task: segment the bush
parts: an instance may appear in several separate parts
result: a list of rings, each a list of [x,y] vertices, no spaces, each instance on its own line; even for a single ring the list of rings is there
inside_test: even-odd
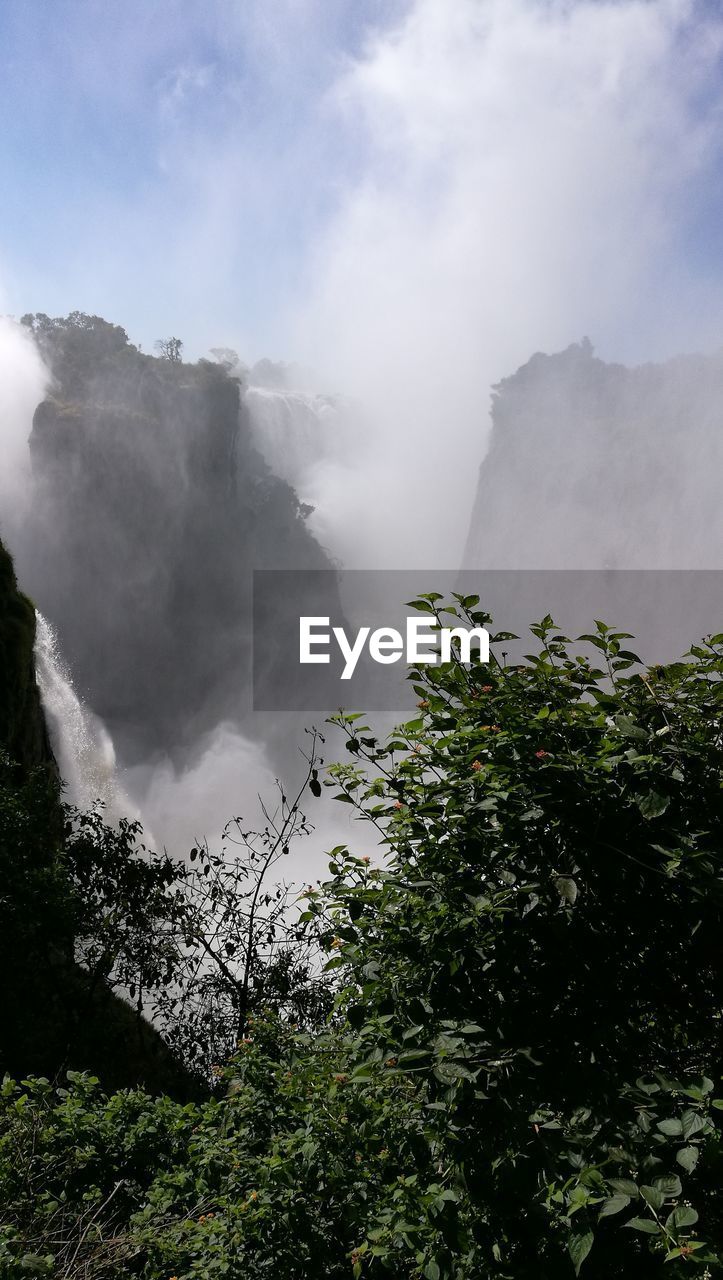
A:
[[[357,717],[339,717],[354,762],[331,770],[340,794],[378,824],[391,848],[388,866],[351,877],[341,850],[324,909],[340,945],[335,964],[348,974],[348,1016],[358,1030],[357,1063],[386,1060],[417,1081],[438,1122],[432,1141],[439,1164],[461,1183],[475,1211],[472,1232],[478,1267],[503,1276],[565,1274],[565,1250],[575,1269],[602,1276],[651,1274],[663,1258],[713,1264],[722,1244],[719,1200],[721,1158],[712,1091],[720,1079],[721,781],[722,635],[693,650],[686,661],[646,671],[622,644],[628,637],[602,626],[583,640],[598,662],[580,656],[548,619],[533,629],[541,647],[521,666],[464,667],[457,663],[413,673],[421,714],[382,746]],[[452,608],[478,626],[489,621],[471,597]],[[453,1250],[430,1269],[456,1275]],[[433,595],[417,603],[442,619]]]
[[[391,1276],[417,1280],[555,1280],[581,1273],[594,1279],[721,1274],[721,981],[721,717],[723,636],[714,637],[672,666],[643,670],[620,634],[598,624],[583,658],[547,619],[534,630],[540,648],[520,666],[430,667],[413,673],[420,714],[381,744],[357,716],[338,716],[351,760],[328,770],[327,782],[378,829],[389,853],[381,867],[335,848],[329,883],[310,892],[301,925],[319,934],[337,995],[327,1026],[299,1031],[286,1012],[248,1015],[237,1053],[216,1071],[226,1096],[186,1106],[135,1091],[105,1097],[88,1077],[74,1077],[61,1095],[44,1080],[5,1085],[0,1116],[0,1278],[32,1274],[190,1280],[216,1276],[310,1280]],[[475,625],[489,621],[470,596],[452,607]],[[417,602],[442,621],[437,596]]]

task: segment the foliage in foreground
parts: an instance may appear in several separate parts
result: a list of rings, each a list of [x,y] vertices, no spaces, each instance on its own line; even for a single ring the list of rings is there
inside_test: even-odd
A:
[[[144,847],[139,824],[123,819],[113,828],[104,823],[102,808],[83,813],[59,802],[57,787],[42,768],[20,780],[9,760],[0,752],[0,963],[0,972],[14,972],[13,981],[0,986],[0,1073],[52,1075],[68,1067],[102,1075],[105,1084],[119,1087],[140,1082],[186,1097],[207,1093],[213,1065],[227,1060],[244,1031],[246,1016],[262,1004],[305,1026],[322,1024],[333,1002],[329,985],[319,974],[318,948],[311,932],[298,930],[289,887],[279,880],[280,868],[293,840],[310,830],[299,801],[316,768],[314,738],[301,791],[289,800],[280,791],[275,808],[263,807],[264,825],[252,832],[236,818],[226,826],[219,851],[200,843],[185,863]]]
[[[685,662],[637,674],[622,635],[600,627],[586,642],[598,661],[583,659],[546,621],[535,629],[540,649],[520,667],[451,665],[412,673],[421,714],[382,745],[357,717],[341,717],[351,761],[330,769],[328,782],[378,828],[390,851],[383,869],[338,849],[332,852],[331,882],[309,895],[306,927],[319,932],[328,953],[327,972],[339,984],[336,1011],[325,1030],[299,1032],[282,1017],[254,1018],[231,1061],[219,1068],[227,1095],[188,1106],[136,1092],[104,1097],[87,1078],[74,1078],[60,1099],[46,1082],[6,1083],[0,1116],[0,1276],[265,1277],[423,1277],[427,1280],[502,1280],[714,1275],[723,1271],[721,1100],[721,683],[723,636],[696,648]],[[454,606],[477,624],[485,620],[470,597]],[[417,606],[436,613],[434,596]]]

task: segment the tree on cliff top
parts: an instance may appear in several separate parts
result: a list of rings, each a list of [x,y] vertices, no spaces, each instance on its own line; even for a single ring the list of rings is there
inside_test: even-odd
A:
[[[180,363],[182,359],[183,342],[178,338],[173,336],[166,338],[157,340],[154,345],[156,350],[162,358],[172,363]]]

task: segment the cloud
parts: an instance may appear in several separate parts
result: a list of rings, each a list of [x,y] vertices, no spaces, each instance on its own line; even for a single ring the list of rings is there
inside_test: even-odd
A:
[[[169,760],[152,766],[145,764],[125,771],[122,779],[139,811],[146,831],[175,857],[186,858],[194,844],[205,839],[213,850],[220,849],[223,826],[237,816],[248,830],[262,830],[265,824],[262,802],[272,814],[279,803],[278,785],[262,743],[248,739],[231,725],[222,724],[199,742],[194,760],[179,770]],[[301,884],[324,876],[328,868],[327,850],[345,842],[355,851],[374,855],[378,846],[372,829],[353,821],[347,806],[335,803],[325,790],[318,800],[305,795],[300,805],[310,825],[310,834],[298,836],[284,870],[285,878]],[[303,779],[305,768],[300,756],[296,768],[290,768],[285,787],[292,796]]]
[[[159,109],[162,117],[173,120],[177,117],[181,110],[194,101],[198,95],[207,92],[214,84],[214,67],[210,64],[203,65],[183,64],[164,75],[159,86]]]
[[[416,1],[400,23],[371,37],[364,52],[338,79],[326,100],[361,165],[310,257],[304,292],[292,324],[295,356],[326,369],[331,380],[366,402],[370,426],[339,485],[343,485],[342,519],[359,531],[357,562],[438,566],[458,564],[486,433],[489,387],[540,349],[557,349],[588,333],[603,354],[616,358],[646,358],[718,339],[723,309],[693,262],[691,217],[720,161],[722,22],[689,0],[490,0]]]
[[[41,24],[25,38],[35,54],[18,72],[43,160],[35,154],[16,203],[35,234],[13,266],[13,306],[60,312],[79,306],[125,324],[135,340],[179,332],[190,355],[227,343],[249,361],[265,353],[321,369],[326,389],[348,392],[361,405],[341,427],[345,445],[314,467],[313,524],[347,565],[454,568],[460,561],[488,424],[489,387],[539,349],[556,350],[587,333],[607,359],[645,359],[719,341],[723,311],[720,271],[695,244],[720,223],[723,22],[712,7],[690,0],[412,0],[351,7],[340,0],[284,0],[279,5],[210,3],[203,11],[182,0],[163,8],[89,0],[62,9],[75,25]],[[270,781],[246,740],[220,735],[183,775],[161,768],[148,795],[152,825],[183,842],[193,821],[210,833],[246,775],[253,793]],[[27,457],[27,436],[45,376],[36,353],[17,326],[0,327],[0,515]],[[27,128],[25,110],[5,111],[12,129]],[[109,78],[108,65],[116,53],[122,74]]]
[[[64,5],[60,21],[23,33],[27,66],[34,69],[70,44],[70,95],[31,75],[33,136],[45,139],[43,200],[22,199],[33,217],[34,242],[14,258],[12,306],[59,312],[77,306],[119,321],[148,349],[160,334],[179,333],[190,357],[230,344],[249,362],[265,353],[322,368],[327,389],[347,391],[366,404],[367,420],[348,433],[348,465],[324,463],[315,519],[327,540],[360,563],[455,564],[461,553],[476,473],[485,443],[489,387],[539,349],[558,349],[587,333],[607,358],[638,360],[717,342],[723,315],[720,257],[721,18],[704,0],[441,0],[365,0],[352,9],[341,0],[280,0],[279,5],[210,3],[201,15],[187,0],[173,0],[161,14],[140,3]],[[123,84],[109,83],[107,61],[117,51]],[[47,180],[55,144],[55,113],[61,116],[59,161]],[[73,185],[58,186],[70,163]]]
[[[12,541],[11,528],[18,511],[18,505],[29,484],[29,456],[28,441],[35,409],[45,393],[49,377],[32,338],[27,330],[8,317],[0,317],[0,536]]]

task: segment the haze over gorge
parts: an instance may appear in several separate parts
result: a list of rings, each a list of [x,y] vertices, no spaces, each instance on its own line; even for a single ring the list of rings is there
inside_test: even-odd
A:
[[[231,814],[273,785],[275,774],[292,783],[310,716],[251,711],[251,572],[253,568],[328,569],[349,567],[344,552],[353,543],[352,567],[374,564],[372,524],[386,523],[388,560],[400,567],[426,569],[426,560],[404,562],[406,531],[382,514],[368,491],[369,519],[360,526],[346,510],[346,488],[361,483],[354,463],[370,410],[358,401],[319,391],[310,372],[264,360],[250,371],[228,349],[196,362],[143,354],[117,325],[75,312],[65,320],[26,316],[21,324],[3,323],[3,344],[14,362],[4,382],[13,424],[2,533],[14,555],[21,580],[40,609],[38,663],[51,732],[73,799],[90,803],[93,786],[114,813],[123,802],[130,817],[142,816],[151,837],[181,850],[198,836],[216,837]],[[667,569],[720,567],[723,531],[719,495],[723,366],[721,356],[686,356],[633,368],[601,361],[586,338],[557,354],[537,354],[492,390],[492,433],[489,437],[483,399],[478,414],[479,485],[469,511],[467,543],[447,569]],[[331,836],[340,820],[332,811],[320,828]],[[327,606],[332,613],[343,605],[332,585]]]
[[[723,805],[723,8],[711,0],[4,0],[0,7],[0,1253],[0,1280],[712,1280],[723,1280]]]

